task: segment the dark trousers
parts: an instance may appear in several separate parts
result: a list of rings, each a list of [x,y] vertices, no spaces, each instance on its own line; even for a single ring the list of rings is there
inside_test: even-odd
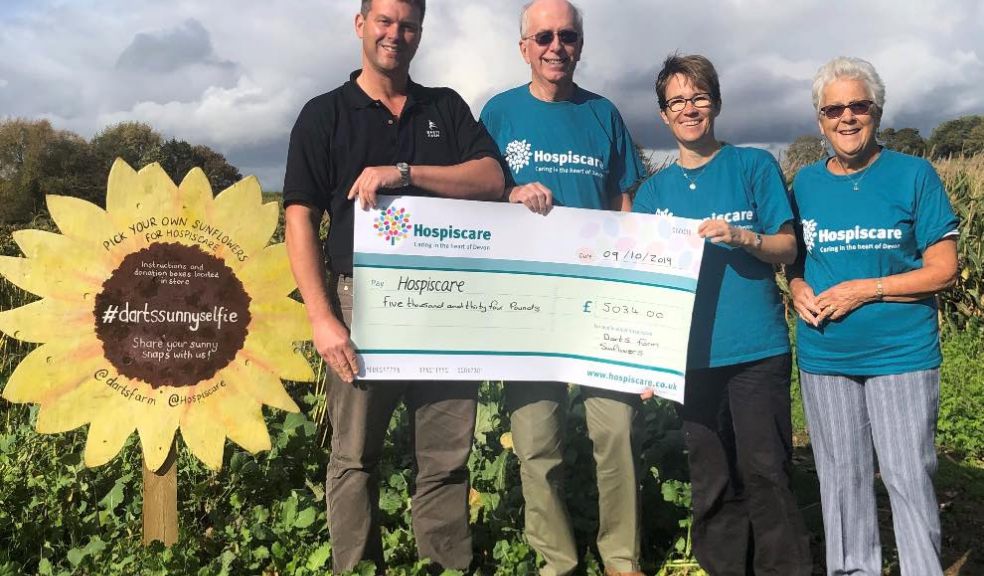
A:
[[[328,521],[333,553],[333,573],[338,574],[351,570],[362,560],[376,563],[378,574],[385,574],[380,526],[379,499],[379,463],[387,429],[394,410],[402,399],[408,408],[415,477],[411,504],[413,529],[420,557],[430,559],[442,568],[466,570],[471,563],[472,549],[468,510],[469,479],[467,465],[474,431],[478,384],[473,382],[414,382],[360,381],[350,384],[333,377],[328,384],[327,395],[328,416],[332,427],[331,452],[327,474]],[[351,322],[352,291],[351,280],[343,278],[330,284],[336,297],[335,310],[342,310],[346,326]]]
[[[790,402],[791,356],[785,354],[751,362],[722,367],[689,371],[686,379],[685,404],[678,409],[682,417],[691,475],[692,490],[694,552],[701,566],[713,576],[749,575],[768,576],[810,575],[812,570],[808,533],[790,487],[790,473],[792,452]]]

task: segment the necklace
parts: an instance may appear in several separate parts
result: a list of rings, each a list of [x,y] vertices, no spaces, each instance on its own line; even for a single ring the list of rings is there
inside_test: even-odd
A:
[[[691,169],[691,171],[699,171],[696,176],[692,178],[685,168],[680,163],[679,157],[676,161],[677,166],[679,167],[682,175],[688,182],[688,188],[691,190],[697,190],[697,182],[704,172],[708,164],[722,148],[719,144],[718,147],[708,156],[706,161],[698,167]]]
[[[848,172],[846,167],[837,156],[833,156],[835,160],[841,168],[845,175],[852,184],[853,191],[858,192],[860,188],[861,183],[868,173],[871,163],[870,163],[860,170],[863,172],[860,177],[856,179]]]
[[[703,167],[698,168],[699,172],[693,179],[684,168],[677,161],[677,164],[680,169],[681,173],[684,177],[689,183],[688,188],[691,190],[696,190],[697,186],[697,181],[704,172],[702,169]]]

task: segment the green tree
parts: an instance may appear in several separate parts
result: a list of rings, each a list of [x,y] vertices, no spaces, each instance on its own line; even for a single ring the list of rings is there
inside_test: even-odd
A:
[[[0,120],[0,223],[19,223],[29,221],[42,208],[43,202],[41,185],[45,152],[49,142],[56,136],[49,122],[45,120],[33,121],[22,119]]]
[[[150,126],[139,122],[122,122],[106,128],[100,132],[92,139],[91,143],[94,155],[100,163],[99,169],[103,174],[107,174],[116,158],[122,158],[135,169],[139,169],[143,167],[140,163],[141,159],[152,150],[161,146],[164,141],[163,137]]]
[[[970,156],[973,152],[970,146],[972,132],[984,123],[984,116],[967,116],[942,123],[934,130],[927,144],[934,159],[953,157]]]
[[[141,166],[157,162],[175,182],[179,183],[192,168],[199,167],[204,171],[210,182],[214,192],[218,192],[237,182],[241,177],[239,170],[227,162],[224,156],[203,145],[193,146],[186,141],[171,139],[164,142],[159,146],[150,150],[140,158],[139,162]]]
[[[976,155],[984,153],[984,121],[973,128],[969,134],[965,146],[965,151],[968,156],[972,155]]]
[[[39,187],[42,194],[52,194],[78,197],[102,206],[105,202],[106,173],[98,169],[98,162],[89,143],[78,135],[68,131],[54,132],[45,149],[42,158],[42,166]]]
[[[888,148],[900,152],[917,156],[923,156],[926,151],[926,141],[919,133],[918,129],[910,128],[904,128],[897,130],[890,128],[885,128],[879,132],[879,140]]]
[[[807,135],[803,135],[794,140],[781,156],[781,166],[786,177],[791,180],[797,171],[802,167],[822,159],[826,156],[826,150],[822,140],[819,136]]]

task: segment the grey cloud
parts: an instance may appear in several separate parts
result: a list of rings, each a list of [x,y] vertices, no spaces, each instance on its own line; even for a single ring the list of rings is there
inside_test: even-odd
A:
[[[112,83],[113,89],[105,94],[107,106],[116,109],[127,109],[139,102],[192,102],[199,99],[208,88],[230,88],[235,86],[241,74],[240,67],[234,62],[219,58],[214,49],[209,32],[201,22],[190,18],[176,27],[157,31],[138,33],[120,55],[108,81]]]
[[[117,69],[153,73],[170,73],[189,65],[203,64],[220,68],[235,68],[235,63],[219,60],[215,55],[209,33],[201,23],[190,18],[175,28],[149,33],[138,33],[118,58],[116,64]]]

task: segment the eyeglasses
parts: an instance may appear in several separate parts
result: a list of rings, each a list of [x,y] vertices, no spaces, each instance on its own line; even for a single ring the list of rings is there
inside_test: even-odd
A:
[[[555,35],[553,31],[546,30],[524,37],[522,40],[533,39],[537,45],[542,46],[552,45]],[[572,45],[578,42],[580,38],[580,33],[574,30],[566,29],[556,33],[557,37],[563,45]]]
[[[666,108],[673,112],[679,112],[685,109],[688,102],[692,104],[696,108],[708,108],[712,106],[712,101],[710,95],[706,93],[700,93],[688,98],[684,98],[680,97],[671,99],[666,103]]]
[[[875,103],[869,100],[852,101],[847,104],[834,104],[825,106],[820,108],[818,111],[829,119],[837,119],[841,117],[846,109],[849,109],[853,115],[868,115]]]

